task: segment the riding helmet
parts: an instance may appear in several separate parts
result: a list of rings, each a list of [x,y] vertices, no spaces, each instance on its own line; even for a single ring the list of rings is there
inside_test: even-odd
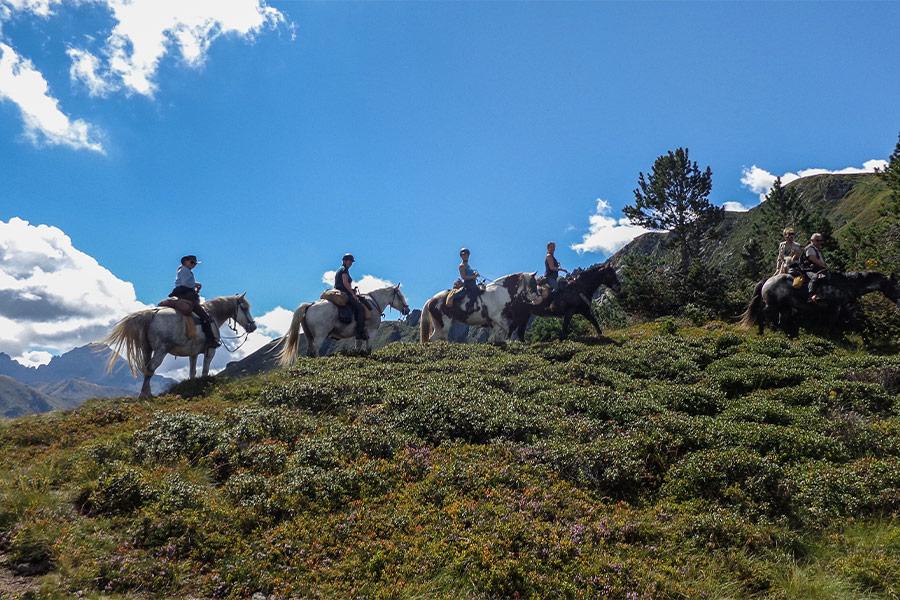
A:
[[[353,255],[349,253],[343,254],[342,261],[349,260],[352,262],[355,262],[355,259]]]

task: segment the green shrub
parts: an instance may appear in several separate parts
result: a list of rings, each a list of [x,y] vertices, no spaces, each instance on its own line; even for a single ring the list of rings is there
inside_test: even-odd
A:
[[[219,440],[220,423],[204,415],[182,412],[174,413],[158,413],[146,428],[134,434],[134,454],[139,461],[167,463],[183,459],[195,461],[209,453]]]
[[[77,503],[83,512],[91,514],[126,514],[157,498],[157,493],[149,483],[141,472],[135,468],[119,463],[113,465],[111,469],[103,473],[92,487],[83,488],[78,498]]]

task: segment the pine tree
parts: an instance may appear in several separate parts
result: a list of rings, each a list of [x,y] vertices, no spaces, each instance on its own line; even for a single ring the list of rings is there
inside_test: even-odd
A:
[[[743,262],[744,272],[751,280],[756,281],[760,279],[765,269],[765,264],[763,251],[757,237],[751,237],[743,246],[741,250],[741,258]]]
[[[635,204],[622,209],[624,213],[634,224],[653,229],[670,231],[674,242],[681,251],[680,272],[686,274],[691,262],[691,256],[698,254],[701,238],[714,226],[722,220],[724,213],[723,209],[712,205],[708,199],[712,183],[712,173],[709,167],[701,171],[696,162],[690,162],[687,148],[679,148],[656,158],[650,174],[639,173],[638,188],[634,190]]]

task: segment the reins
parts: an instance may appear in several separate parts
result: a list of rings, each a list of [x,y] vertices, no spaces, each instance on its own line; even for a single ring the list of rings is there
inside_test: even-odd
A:
[[[248,340],[249,333],[245,330],[243,334],[239,334],[237,329],[238,321],[237,319],[240,302],[236,302],[234,308],[234,314],[226,320],[226,325],[232,330],[235,335],[233,336],[218,336],[222,345],[228,352],[233,353],[240,349]],[[229,348],[224,339],[234,340],[241,339],[241,342],[233,348]]]

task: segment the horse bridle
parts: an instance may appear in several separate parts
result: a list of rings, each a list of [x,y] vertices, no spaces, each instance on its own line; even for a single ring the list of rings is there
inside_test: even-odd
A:
[[[400,288],[397,287],[393,287],[393,292],[391,297],[384,307],[380,307],[376,299],[372,295],[368,294],[368,296],[376,306],[379,310],[382,317],[384,317],[384,312],[388,306],[392,306],[393,300],[397,298],[397,294]]]
[[[220,340],[227,351],[231,353],[235,352],[243,346],[248,339],[249,334],[246,330],[242,335],[238,334],[237,325],[239,324],[238,317],[238,311],[240,310],[246,318],[249,325],[255,326],[255,322],[239,299],[234,306],[234,313],[229,319],[227,325],[235,335],[222,338],[220,335]],[[240,339],[243,338],[241,342],[233,349],[224,344],[224,339]]]

